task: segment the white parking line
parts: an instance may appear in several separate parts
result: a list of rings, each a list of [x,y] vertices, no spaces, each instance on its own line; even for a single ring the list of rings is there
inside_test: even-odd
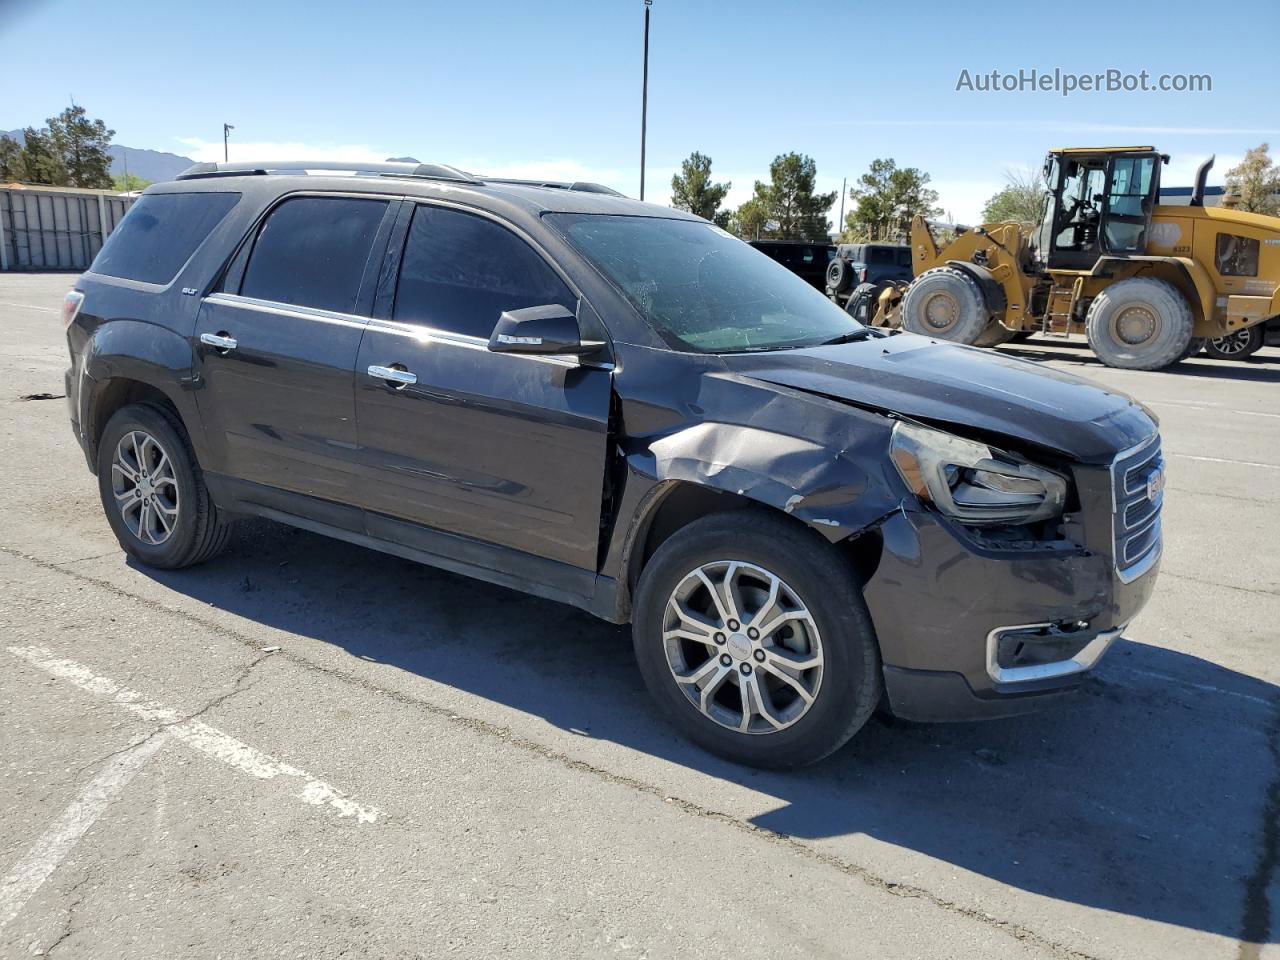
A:
[[[1225,458],[1219,458],[1193,455],[1168,451],[1168,455],[1196,461],[1240,465],[1267,469],[1280,470],[1280,464],[1274,464]]]
[[[1219,413],[1280,419],[1280,413],[1274,413],[1223,408],[1221,404],[1209,402],[1162,400],[1147,400],[1148,405],[1156,405],[1175,406],[1206,410]]]
[[[79,840],[100,816],[115,797],[147,762],[169,740],[167,734],[161,732],[113,758],[36,842],[28,852],[0,882],[0,930],[16,917],[30,898],[56,869]]]
[[[59,308],[51,307],[0,300],[0,305],[35,310],[44,312],[59,313]]]
[[[381,813],[378,809],[358,803],[328,783],[313,777],[305,771],[276,759],[202,721],[187,719],[179,712],[148,699],[141,693],[120,686],[108,678],[95,675],[86,667],[72,660],[55,657],[48,649],[41,646],[8,647],[10,653],[79,688],[104,697],[146,721],[165,726],[170,736],[255,778],[271,779],[282,775],[305,781],[294,797],[308,804],[331,807],[342,817],[354,817],[360,823],[373,823]]]

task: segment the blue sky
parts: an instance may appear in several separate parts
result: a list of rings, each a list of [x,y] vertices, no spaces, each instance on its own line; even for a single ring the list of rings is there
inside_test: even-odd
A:
[[[1010,167],[1037,165],[1049,146],[1151,142],[1174,156],[1164,182],[1185,185],[1202,157],[1218,153],[1217,178],[1251,146],[1270,140],[1280,153],[1280,77],[1275,70],[1280,7],[1274,0],[1244,0],[1226,5],[1181,2],[992,6],[989,19],[973,3],[789,2],[655,0],[652,10],[647,197],[665,203],[673,170],[695,148],[712,156],[716,177],[733,181],[732,202],[744,200],[775,154],[795,149],[816,159],[821,187],[835,190],[881,156],[926,170],[955,218],[971,221]],[[239,2],[0,0],[0,49],[4,49],[5,96],[0,101],[0,129],[40,123],[72,97],[115,129],[117,143],[220,159],[222,122],[233,123],[232,159],[313,157],[371,159],[403,154],[486,173],[600,180],[635,196],[638,189],[642,1],[578,2]],[[977,73],[1029,69],[1211,74],[1211,93],[957,92],[961,69]]]

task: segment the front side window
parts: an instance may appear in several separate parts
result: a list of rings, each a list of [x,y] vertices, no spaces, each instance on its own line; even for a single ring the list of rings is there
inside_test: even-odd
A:
[[[138,199],[109,237],[93,262],[91,271],[104,275],[156,284],[167,284],[238,201],[241,194],[222,192],[191,192],[167,194],[145,194]]]
[[[353,313],[373,243],[387,207],[387,201],[339,197],[296,197],[284,201],[270,213],[250,253],[240,291],[242,295],[280,303]]]
[[[623,293],[657,332],[676,348],[705,353],[725,353],[804,347],[863,334],[864,328],[804,280],[750,246],[707,222],[634,216],[554,214],[548,217],[574,246]]]
[[[1215,255],[1215,262],[1218,273],[1223,276],[1258,276],[1260,244],[1258,239],[1220,233],[1216,236]]]
[[[406,243],[397,289],[393,317],[397,321],[424,325],[434,329],[488,339],[503,312],[532,306],[561,305],[574,312],[578,299],[545,260],[511,230],[483,217],[447,208],[422,205],[415,210]]]

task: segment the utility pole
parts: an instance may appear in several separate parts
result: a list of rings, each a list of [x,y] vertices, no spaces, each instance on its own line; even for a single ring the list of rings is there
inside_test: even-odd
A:
[[[837,226],[837,233],[843,232],[845,221],[845,199],[847,192],[847,176],[842,181],[840,212],[839,220]]]
[[[234,126],[224,123],[224,161],[229,161],[229,132],[235,129]]]
[[[641,145],[640,162],[640,184],[639,199],[643,202],[645,191],[645,164],[647,121],[647,101],[650,11],[652,0],[644,0],[644,25],[643,58]]]

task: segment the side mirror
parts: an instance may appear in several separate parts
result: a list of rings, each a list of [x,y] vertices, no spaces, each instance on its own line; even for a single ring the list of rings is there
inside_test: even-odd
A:
[[[502,312],[490,339],[488,349],[493,352],[527,354],[561,354],[582,355],[599,349],[603,343],[581,340],[576,317],[570,309],[560,305],[543,305]]]

